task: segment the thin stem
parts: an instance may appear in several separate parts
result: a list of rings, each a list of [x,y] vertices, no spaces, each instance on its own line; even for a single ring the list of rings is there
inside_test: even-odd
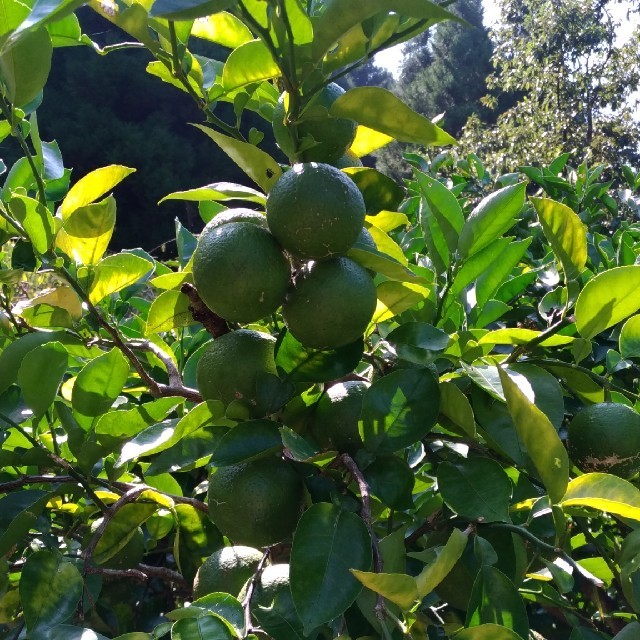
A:
[[[271,552],[271,548],[269,546],[265,551],[247,587],[246,593],[241,604],[244,612],[245,638],[252,631],[252,627],[250,606],[252,597],[256,586]]]
[[[229,125],[213,113],[208,107],[204,99],[195,90],[189,81],[182,68],[178,50],[178,44],[174,21],[168,21],[171,46],[172,64],[164,63],[178,81],[179,80],[187,92],[196,102],[201,110],[205,113],[207,120],[216,126],[230,136],[241,141],[246,141],[239,130]]]
[[[189,586],[187,582],[183,576],[177,572],[167,568],[151,566],[144,564],[138,564],[136,568],[124,569],[110,569],[101,567],[85,566],[85,574],[91,574],[100,575],[106,578],[131,579],[140,582],[145,582],[152,578],[156,578],[185,587]]]
[[[20,129],[14,121],[10,106],[4,98],[0,97],[0,110],[11,126],[11,135],[17,139],[24,153],[33,175],[37,186],[38,194],[38,199],[42,205],[46,206],[46,197],[44,181],[37,168],[32,154]]]

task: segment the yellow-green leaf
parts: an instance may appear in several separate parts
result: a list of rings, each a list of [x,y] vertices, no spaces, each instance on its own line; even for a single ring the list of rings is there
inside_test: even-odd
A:
[[[640,492],[633,484],[619,477],[603,473],[589,473],[578,477],[570,482],[566,492],[559,504],[564,507],[576,506],[592,508],[625,518],[640,520]]]
[[[640,297],[637,293],[640,288],[640,265],[630,265],[613,268],[598,274],[587,283],[578,297],[575,309],[576,325],[580,335],[587,339],[591,338],[635,313],[640,309]]]
[[[357,130],[355,139],[349,150],[358,157],[363,157],[385,146],[394,140],[393,136],[387,135],[371,128],[359,125]]]
[[[133,284],[150,272],[153,268],[153,263],[137,255],[125,253],[121,253],[106,257],[97,264],[95,268],[92,282],[89,291],[89,299],[94,305],[106,297],[124,288]]]
[[[63,220],[65,220],[77,209],[91,203],[112,189],[126,177],[136,170],[120,165],[110,165],[91,172],[82,178],[71,188],[61,204],[59,211]]]
[[[619,338],[619,347],[620,353],[623,358],[634,357],[640,356],[640,315],[636,315],[628,319],[623,326]]]
[[[193,318],[189,309],[189,298],[183,293],[177,290],[169,290],[164,292],[154,300],[149,310],[146,326],[145,335],[168,331],[178,327],[187,326],[194,323]]]
[[[553,251],[563,266],[567,279],[571,280],[577,278],[584,269],[587,258],[587,247],[586,228],[578,216],[571,208],[564,204],[547,198],[535,198],[530,198],[538,215],[544,234],[551,245]]]
[[[405,574],[394,574],[366,572],[350,569],[351,573],[366,587],[375,592],[381,595],[386,599],[396,604],[404,610],[409,610],[418,599],[418,593],[416,581],[413,577]]]
[[[440,394],[441,398],[440,409],[440,413],[450,420],[454,424],[463,430],[470,438],[476,438],[476,430],[474,414],[470,403],[466,396],[453,381],[440,383]]]
[[[197,19],[194,23],[192,28],[191,35],[203,39],[231,48],[235,48],[253,39],[251,32],[240,20],[231,14],[225,11]]]
[[[384,281],[377,286],[377,305],[372,319],[372,323],[377,323],[391,318],[415,306],[430,295],[431,289],[420,285],[408,282]]]
[[[566,450],[555,428],[546,415],[534,404],[527,398],[523,392],[502,367],[498,367],[499,374],[508,409],[520,438],[524,444],[533,463],[552,501],[556,503],[561,499],[565,492],[569,479],[569,462]]]
[[[478,344],[488,344],[525,345],[539,336],[541,332],[529,329],[507,328],[492,331],[484,335],[478,340]],[[574,341],[574,337],[559,335],[556,334],[545,339],[539,346],[554,347],[570,344]]]
[[[90,266],[97,263],[102,257],[107,249],[114,230],[116,218],[116,202],[112,195],[99,202],[79,207],[72,212],[64,221],[63,226],[58,233],[56,239],[56,246],[70,257],[78,264]]]
[[[194,124],[207,135],[264,191],[267,194],[271,188],[282,174],[282,170],[279,164],[270,155],[253,145],[224,135],[204,126]]]
[[[455,640],[524,640],[521,636],[507,627],[492,623],[489,623],[468,628],[455,635]]]
[[[222,83],[226,94],[242,86],[277,77],[281,74],[280,69],[266,45],[260,40],[252,40],[234,49],[226,60],[222,75]]]
[[[46,253],[52,246],[55,234],[55,225],[53,217],[47,208],[35,199],[26,196],[14,195],[9,202],[9,209],[16,220],[20,223],[27,234],[36,252],[42,255]]]
[[[338,98],[331,106],[330,115],[334,117],[350,118],[365,126],[392,137],[398,141],[420,143],[426,145],[444,145],[455,144],[455,139],[438,127],[425,117],[417,113],[388,90],[378,87],[356,87],[349,90]]]
[[[467,534],[459,530],[454,528],[446,544],[438,554],[436,559],[424,569],[415,579],[418,591],[419,598],[422,599],[436,588],[449,573],[460,558],[465,550],[468,538]]]
[[[39,327],[72,327],[74,322],[79,320],[82,315],[82,309],[81,302],[77,294],[70,287],[62,286],[30,300],[17,312],[32,326]]]
[[[386,233],[395,229],[400,226],[405,226],[409,224],[408,217],[403,213],[392,211],[383,210],[374,215],[366,216],[365,221],[376,226]]]
[[[373,239],[378,250],[379,251],[391,257],[405,266],[408,266],[408,261],[401,248],[390,236],[374,224],[368,224],[366,227]]]

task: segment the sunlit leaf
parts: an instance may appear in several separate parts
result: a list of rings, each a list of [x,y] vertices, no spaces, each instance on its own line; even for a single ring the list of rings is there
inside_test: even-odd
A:
[[[363,157],[385,146],[394,140],[393,136],[388,135],[375,130],[375,129],[359,125],[356,132],[356,137],[349,150],[358,157]]]
[[[240,87],[276,77],[281,74],[280,68],[272,56],[270,51],[262,40],[252,40],[241,45],[232,51],[227,59],[223,70],[222,81],[225,92],[229,92]]]
[[[619,344],[620,355],[624,358],[635,357],[640,357],[640,315],[636,315],[628,319],[623,326],[620,333]]]
[[[351,569],[353,574],[364,586],[381,595],[388,600],[396,604],[404,610],[409,610],[418,599],[418,593],[416,581],[413,577],[405,574],[398,574],[365,572]]]
[[[146,329],[145,334],[151,334],[169,331],[175,328],[187,326],[195,322],[189,309],[190,300],[182,291],[170,290],[164,292],[153,301],[148,313]]]
[[[106,297],[123,289],[137,282],[153,269],[153,264],[147,260],[137,255],[129,253],[121,253],[105,257],[95,266],[92,281],[89,290],[89,299],[95,305]]]
[[[574,479],[570,482],[564,495],[560,502],[563,507],[577,506],[588,507],[633,520],[640,520],[640,492],[633,484],[619,477],[603,473],[588,473]]]
[[[190,20],[224,10],[234,3],[232,0],[155,0],[149,12],[150,16],[172,20]]]
[[[376,286],[377,300],[377,305],[372,319],[372,323],[377,323],[382,322],[402,313],[414,307],[432,294],[432,289],[420,285],[406,282],[385,281]]]

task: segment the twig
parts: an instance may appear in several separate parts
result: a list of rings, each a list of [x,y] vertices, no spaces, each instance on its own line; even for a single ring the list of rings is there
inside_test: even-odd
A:
[[[356,481],[358,485],[361,498],[361,510],[360,514],[371,537],[373,554],[374,568],[375,573],[381,573],[383,570],[383,559],[380,550],[379,543],[372,524],[371,517],[371,501],[369,487],[361,471],[353,459],[347,454],[342,454],[337,461],[345,467]],[[385,619],[388,614],[383,596],[377,593],[376,597],[375,614],[381,626],[385,629]]]
[[[16,489],[21,488],[26,485],[39,484],[61,484],[71,482],[75,479],[71,476],[28,475],[30,476],[22,476],[11,481],[0,483],[0,493],[8,493]]]
[[[575,317],[572,316],[563,318],[543,331],[537,336],[525,344],[519,346],[513,350],[506,359],[504,363],[509,364],[515,362],[522,355],[539,345],[550,337],[556,334],[562,329],[571,324],[575,321]]]
[[[164,567],[158,567],[142,564],[138,564],[136,568],[122,569],[114,569],[92,566],[85,566],[85,574],[91,574],[100,575],[107,578],[125,578],[141,582],[145,582],[152,578],[158,578],[165,581],[177,584],[181,586],[188,587],[189,585],[185,579],[180,573]]]
[[[265,551],[247,587],[247,591],[241,604],[244,612],[245,636],[254,631],[252,628],[250,605],[252,596],[258,581],[264,569],[266,563],[269,558],[272,549],[269,546]]]
[[[195,287],[188,283],[181,285],[181,292],[187,296],[190,302],[189,309],[195,321],[201,323],[209,334],[216,338],[226,333],[231,332],[225,320],[210,310],[201,299]]]
[[[160,492],[161,493],[178,504],[187,504],[204,513],[208,513],[208,505],[205,503],[197,499]],[[126,492],[134,488],[142,488],[143,490],[158,491],[150,486],[142,484],[135,484],[116,481],[112,483],[114,487],[125,491]]]
[[[149,488],[143,485],[137,486],[129,490],[107,509],[104,514],[102,521],[95,531],[86,549],[81,553],[84,560],[84,571],[86,572],[91,565],[90,563],[96,548],[109,523],[121,508],[127,504],[135,502],[139,495]]]

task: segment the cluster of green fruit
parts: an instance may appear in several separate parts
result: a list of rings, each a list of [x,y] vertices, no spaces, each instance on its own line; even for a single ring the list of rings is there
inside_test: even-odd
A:
[[[320,349],[341,347],[358,339],[365,331],[376,309],[376,290],[368,270],[343,255],[362,237],[366,243],[364,199],[354,182],[331,162],[346,151],[356,131],[355,121],[327,117],[326,112],[323,117],[302,122],[297,129],[301,137],[322,140],[302,154],[306,162],[296,164],[282,175],[267,196],[266,216],[244,209],[235,209],[215,217],[202,232],[193,259],[194,283],[202,300],[213,312],[230,322],[244,324],[254,322],[275,312],[281,305],[285,323],[294,337],[307,347]],[[290,138],[281,113],[276,109],[274,128],[278,140],[285,150]],[[316,99],[322,102],[336,100],[336,90],[330,86]]]

